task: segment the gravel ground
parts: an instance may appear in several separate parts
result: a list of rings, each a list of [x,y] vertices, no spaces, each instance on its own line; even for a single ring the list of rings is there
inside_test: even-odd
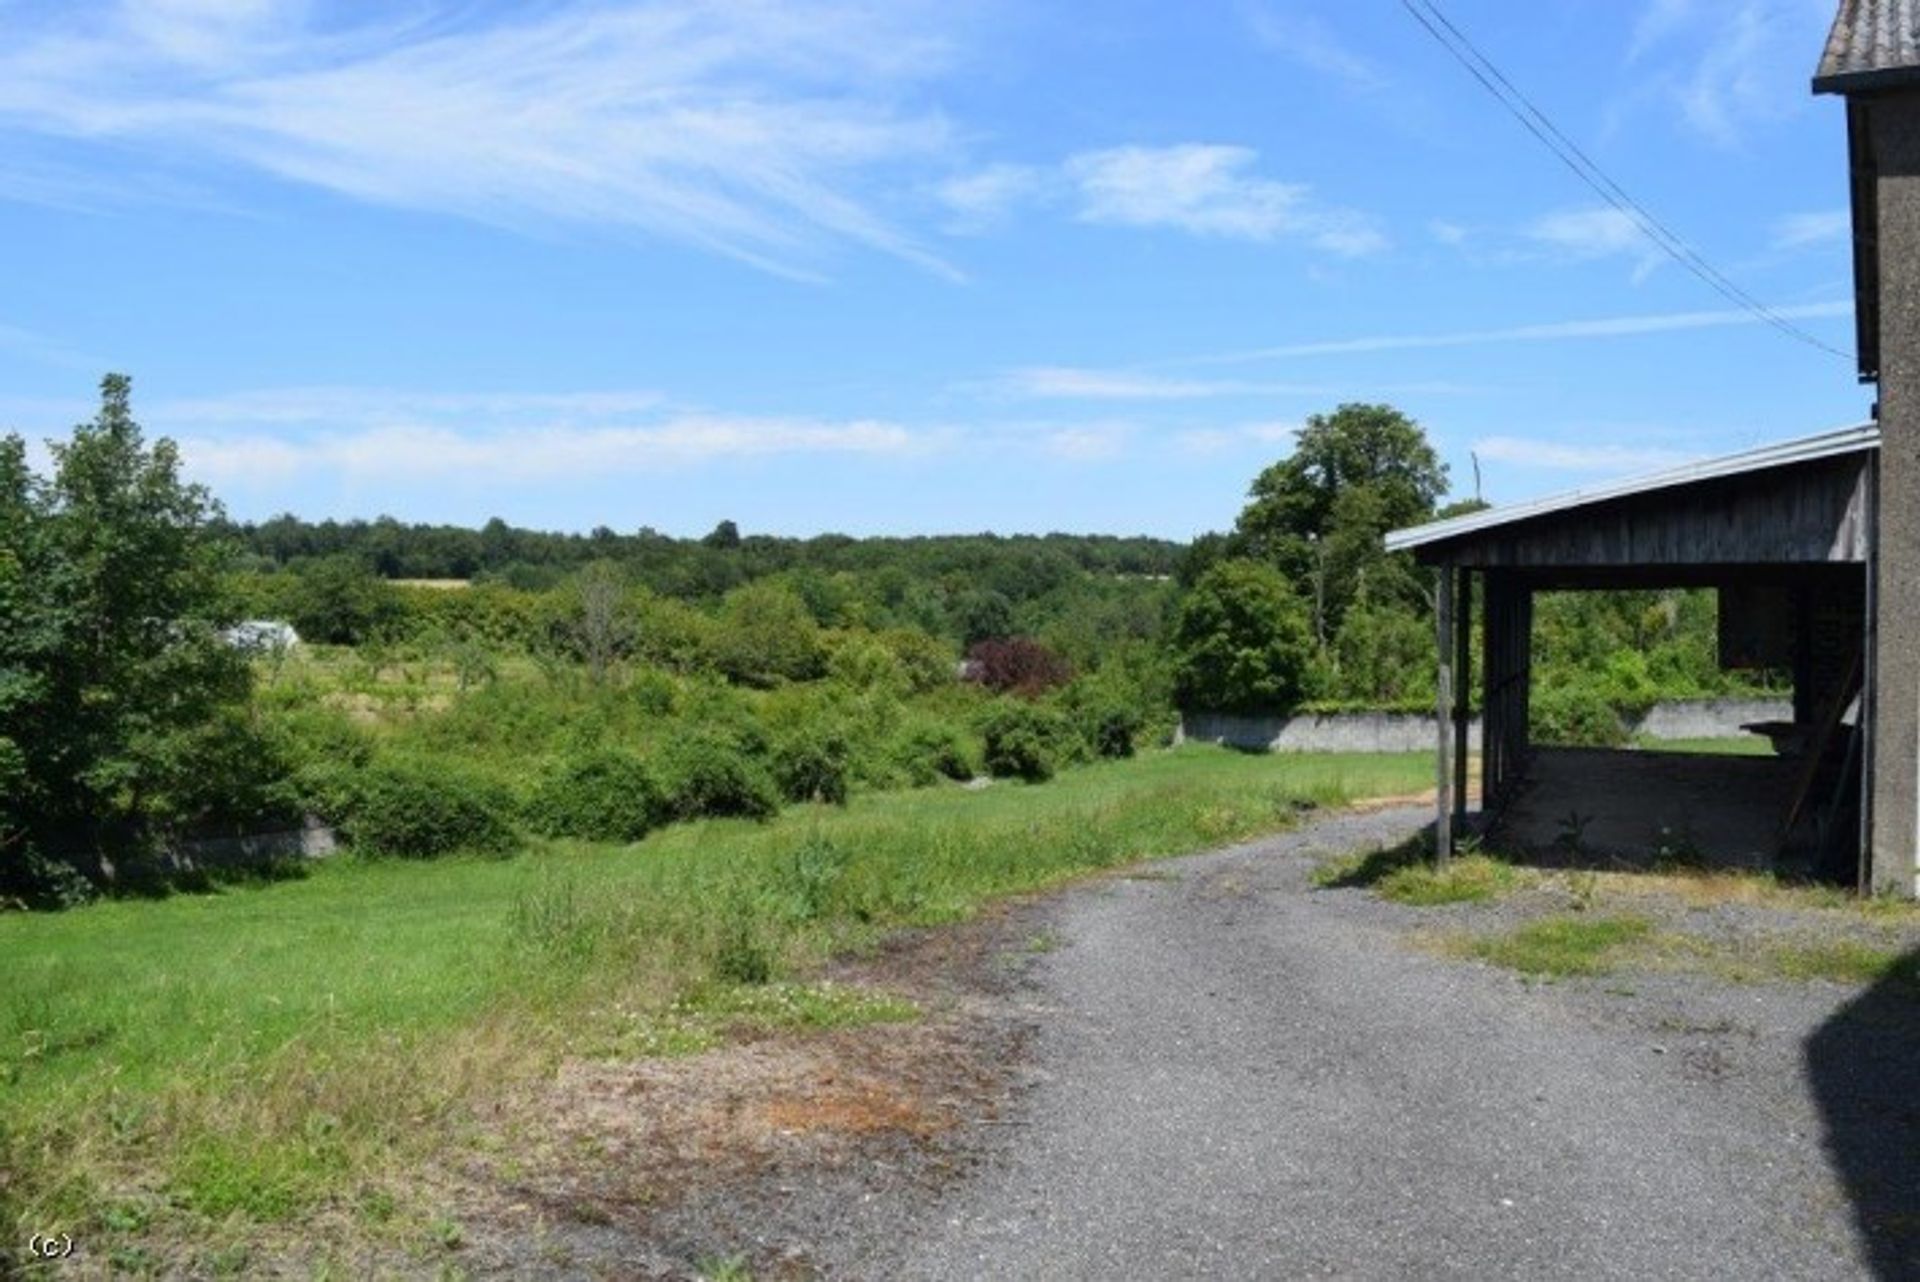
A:
[[[1399,842],[1429,816],[1424,809],[1341,815],[1271,840],[1166,864],[1143,876],[1101,881],[1050,900],[1043,917],[1058,945],[1030,965],[1028,1075],[988,1153],[939,1197],[894,1205],[870,1192],[809,1247],[809,1268],[857,1278],[1371,1277],[1919,1277],[1920,1145],[1911,1076],[1920,1055],[1914,1004],[1907,994],[1821,983],[1734,985],[1693,973],[1539,983],[1409,945],[1425,915],[1359,891],[1311,890],[1312,857]],[[1481,927],[1520,910],[1496,904],[1473,910]]]
[[[1001,907],[966,925],[906,934],[830,977],[913,996],[927,1013],[917,1024],[756,1039],[685,1060],[570,1065],[551,1093],[552,1151],[519,1154],[519,1174],[479,1173],[467,1270],[478,1276],[695,1278],[737,1263],[759,1278],[1016,1279],[1235,1277],[1920,1278],[1920,1002],[1900,984],[1737,983],[1699,971],[1636,970],[1547,984],[1449,954],[1435,942],[1448,933],[1501,931],[1574,905],[1574,883],[1553,879],[1490,903],[1411,909],[1361,889],[1314,889],[1310,875],[1320,859],[1406,841],[1431,815],[1422,807],[1334,815],[1258,843],[1128,871]],[[1644,881],[1594,910],[1635,913],[1732,956],[1772,941],[1849,940],[1920,949],[1920,923],[1826,910],[1687,900]]]

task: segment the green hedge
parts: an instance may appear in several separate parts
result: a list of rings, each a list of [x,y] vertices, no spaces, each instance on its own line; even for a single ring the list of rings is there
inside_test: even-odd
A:
[[[329,780],[320,801],[323,814],[336,825],[349,847],[359,855],[428,858],[455,853],[503,853],[518,844],[511,799],[501,787],[441,759],[430,762],[401,759],[376,761],[360,769],[341,772]]]
[[[601,749],[562,759],[550,766],[537,783],[523,811],[530,828],[545,835],[611,842],[636,842],[669,818],[666,796],[647,764],[634,754],[618,749]]]

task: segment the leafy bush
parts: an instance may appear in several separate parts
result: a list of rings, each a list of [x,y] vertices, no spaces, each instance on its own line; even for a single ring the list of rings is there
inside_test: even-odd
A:
[[[677,672],[690,673],[710,667],[712,662],[715,630],[713,620],[682,601],[643,595],[636,604],[637,651],[641,657]]]
[[[709,678],[691,683],[680,702],[678,720],[685,725],[698,728],[699,735],[724,744],[747,757],[762,759],[770,752],[768,728],[746,695],[722,682]]]
[[[831,679],[852,690],[877,690],[903,694],[908,689],[908,676],[899,658],[877,638],[866,632],[853,631],[831,634],[829,639],[827,669]]]
[[[779,787],[763,765],[733,744],[709,734],[698,734],[670,745],[660,766],[669,808],[675,818],[740,817],[762,820],[773,817],[780,809]]]
[[[1113,760],[1134,756],[1136,737],[1144,727],[1145,719],[1139,711],[1125,704],[1108,703],[1082,709],[1080,716],[1081,731],[1094,756]]]
[[[784,680],[801,681],[817,678],[825,672],[825,656],[818,627],[804,600],[791,589],[773,582],[759,582],[729,593],[721,608],[719,624],[708,640],[715,666],[731,679],[744,685],[767,687]]]
[[[1416,701],[1424,706],[1433,700],[1435,681],[1435,637],[1431,619],[1386,605],[1361,603],[1349,610],[1332,644],[1337,660],[1337,674],[1332,677],[1332,689],[1338,698],[1372,706],[1392,706]]]
[[[978,755],[962,731],[946,722],[927,721],[908,727],[892,744],[890,758],[914,787],[928,786],[941,778],[962,782],[970,780],[978,773]]]
[[[334,644],[359,644],[401,627],[407,611],[397,592],[357,557],[343,554],[312,561],[302,567],[292,599],[292,621],[300,636],[307,641]]]
[[[1627,740],[1626,728],[1620,716],[1602,688],[1590,681],[1535,689],[1531,700],[1530,721],[1534,741],[1545,744],[1609,747],[1622,746]]]
[[[1297,706],[1303,695],[1312,645],[1306,609],[1282,576],[1270,566],[1246,560],[1225,560],[1207,569],[1180,605],[1173,631],[1176,672],[1176,695],[1183,708],[1208,711],[1285,712]]]
[[[93,881],[69,863],[45,858],[30,845],[9,852],[9,858],[0,865],[0,910],[20,906],[40,910],[60,910],[83,905],[95,899],[99,892]]]
[[[1015,701],[1001,701],[987,715],[981,724],[985,742],[984,761],[988,772],[995,777],[1019,778],[1031,782],[1040,782],[1052,777],[1065,755],[1064,743],[1072,734],[1062,718],[1052,710],[1038,705]]]
[[[201,830],[210,825],[225,827],[270,827],[299,821],[297,791],[289,782],[295,763],[282,736],[260,726],[238,708],[225,708],[200,726],[147,739],[140,754],[151,782],[146,806],[147,818],[163,829],[175,832]]]
[[[967,677],[997,693],[1011,693],[1033,698],[1064,685],[1072,679],[1072,669],[1065,659],[1040,642],[1028,637],[1008,637],[980,641],[969,647],[967,654]]]
[[[634,673],[627,687],[627,697],[642,714],[653,717],[664,717],[673,714],[678,689],[673,679],[660,669],[648,667],[640,669]]]
[[[442,760],[431,763],[402,760],[377,761],[361,769],[328,780],[322,813],[336,824],[350,847],[362,854],[425,859],[456,852],[499,853],[513,848],[517,837],[510,819],[512,805],[503,790]]]
[[[541,778],[523,811],[530,827],[541,834],[611,842],[636,842],[667,819],[666,798],[645,762],[633,754],[615,749],[604,749],[560,761]]]
[[[954,653],[946,643],[920,630],[908,628],[893,628],[877,634],[877,639],[891,651],[905,676],[910,693],[920,694],[951,686],[955,680],[956,665]]]
[[[833,730],[814,726],[790,734],[775,744],[772,753],[772,770],[783,797],[794,802],[821,802],[844,806],[848,792],[850,748],[845,736]]]

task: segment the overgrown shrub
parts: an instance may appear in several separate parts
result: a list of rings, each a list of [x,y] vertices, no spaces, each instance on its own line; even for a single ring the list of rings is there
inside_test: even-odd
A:
[[[238,708],[225,708],[200,726],[146,739],[140,753],[151,781],[145,816],[157,831],[178,833],[208,830],[212,827],[241,829],[290,824],[299,821],[298,790],[289,782],[296,766],[282,737],[262,727]]]
[[[981,723],[985,745],[984,762],[990,775],[1039,782],[1051,778],[1066,756],[1066,740],[1072,737],[1072,732],[1057,712],[1043,706],[1015,701],[1001,701],[987,714]]]
[[[653,717],[663,717],[673,714],[678,690],[673,679],[664,672],[656,668],[645,667],[634,672],[626,688],[626,696],[643,714]]]
[[[925,693],[953,685],[956,678],[956,657],[946,643],[920,630],[911,628],[892,628],[877,634],[877,639],[891,651],[905,675],[910,693]]]
[[[565,759],[552,766],[539,780],[523,811],[530,828],[541,834],[610,842],[636,842],[668,817],[666,798],[646,763],[634,754],[615,749],[605,749]]]
[[[313,560],[302,566],[292,593],[292,622],[301,637],[310,642],[357,645],[389,632],[402,630],[408,611],[397,592],[358,557],[344,554]]]
[[[9,858],[0,865],[0,912],[17,906],[40,910],[61,910],[86,904],[97,897],[99,890],[89,878],[69,863],[43,857],[30,845],[9,852]]]
[[[834,729],[812,726],[789,733],[773,745],[771,766],[782,796],[793,802],[820,802],[842,805],[847,801],[851,751],[846,737]]]
[[[429,858],[458,852],[499,853],[512,849],[517,839],[511,819],[512,805],[502,788],[440,760],[432,764],[402,759],[380,761],[326,781],[323,814],[337,825],[348,845],[360,854],[414,858]]]
[[[850,861],[847,851],[820,834],[813,834],[776,864],[770,886],[784,915],[795,922],[817,921],[830,915]]]
[[[724,913],[717,924],[712,944],[710,963],[713,977],[721,983],[755,986],[771,983],[777,973],[778,957],[752,895],[743,887],[737,887],[729,895]]]
[[[1529,710],[1533,741],[1544,744],[1607,747],[1621,746],[1628,740],[1625,724],[1602,688],[1588,681],[1536,689],[1533,693]]]
[[[1127,758],[1134,755],[1136,737],[1144,727],[1145,719],[1139,711],[1122,703],[1107,703],[1083,708],[1080,713],[1080,728],[1090,750],[1097,757],[1109,759]]]
[[[978,641],[967,650],[967,677],[997,693],[1010,693],[1033,698],[1064,685],[1072,679],[1072,668],[1065,659],[1040,642],[1028,637],[1007,637]]]
[[[1436,665],[1434,659],[1435,636],[1430,619],[1389,604],[1362,603],[1349,609],[1332,644],[1338,665],[1329,682],[1331,697],[1386,708],[1409,702],[1431,703],[1433,697]]]
[[[830,634],[828,645],[827,672],[833,680],[851,690],[864,691],[885,691],[896,695],[905,693],[909,687],[909,677],[900,659],[876,637],[864,631],[849,631]]]
[[[756,759],[765,759],[771,747],[767,726],[745,694],[711,677],[690,683],[679,702],[678,719],[687,726],[697,727],[700,736],[725,744],[741,754]]]
[[[905,729],[891,746],[890,759],[913,786],[924,787],[942,778],[963,782],[972,779],[979,771],[978,753],[961,730],[945,722],[923,721]]]
[[[718,623],[708,642],[715,667],[740,684],[765,687],[784,681],[807,681],[824,674],[826,658],[818,628],[803,599],[784,585],[768,581],[755,583],[729,593],[722,605]]]
[[[669,811],[677,818],[739,817],[763,820],[773,817],[780,809],[780,792],[773,777],[759,761],[740,750],[737,746],[711,734],[701,733],[670,744],[660,765]]]

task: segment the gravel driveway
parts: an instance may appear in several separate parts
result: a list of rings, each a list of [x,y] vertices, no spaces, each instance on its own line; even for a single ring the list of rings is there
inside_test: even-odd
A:
[[[928,1211],[892,1223],[884,1236],[855,1230],[814,1257],[832,1275],[897,1278],[1452,1277],[1920,1277],[1912,1232],[1920,1071],[1911,1009],[1835,983],[1735,985],[1696,976],[1637,976],[1541,984],[1416,947],[1418,915],[1361,891],[1312,890],[1309,856],[1401,841],[1430,816],[1425,809],[1340,815],[1271,840],[1171,863],[1062,894],[1044,910],[1056,945],[1031,967],[1035,1029],[1028,1081],[985,1159]],[[1905,1224],[1877,1237],[1855,1226],[1861,1215]]]

